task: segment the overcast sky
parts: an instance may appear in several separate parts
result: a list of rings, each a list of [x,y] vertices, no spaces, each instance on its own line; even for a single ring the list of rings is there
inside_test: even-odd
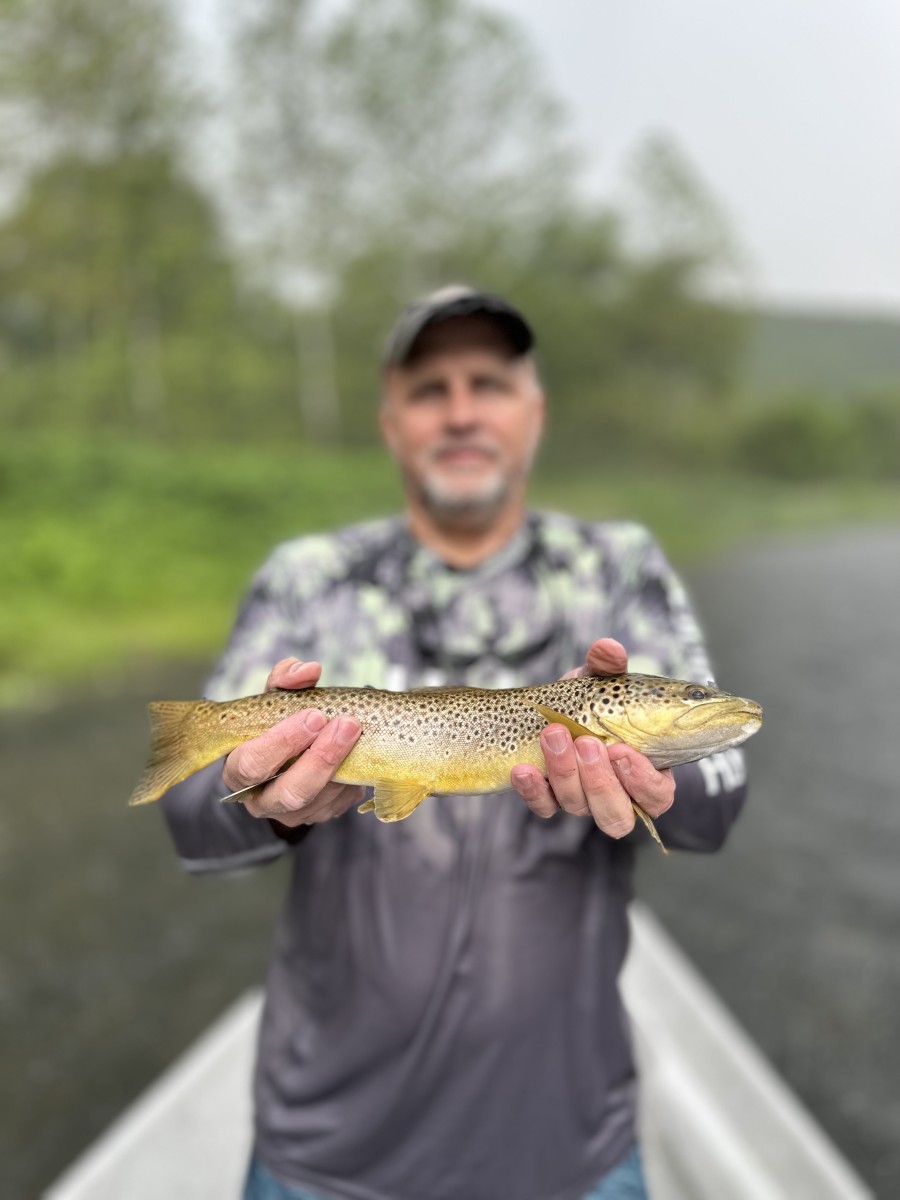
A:
[[[753,290],[761,297],[787,302],[900,312],[900,0],[490,0],[490,5],[519,18],[546,63],[549,81],[567,102],[581,142],[591,154],[593,184],[605,192],[614,191],[631,152],[645,133],[662,130],[673,134],[724,209],[751,261]]]

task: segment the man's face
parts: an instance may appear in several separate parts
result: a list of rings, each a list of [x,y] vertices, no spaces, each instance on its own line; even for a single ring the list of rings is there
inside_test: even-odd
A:
[[[452,318],[424,330],[415,343],[415,355],[405,366],[388,369],[384,383],[381,424],[388,447],[400,466],[413,497],[438,519],[488,522],[512,498],[520,496],[540,439],[544,409],[543,397],[531,358],[510,358],[510,348],[501,330],[489,319],[481,317]]]

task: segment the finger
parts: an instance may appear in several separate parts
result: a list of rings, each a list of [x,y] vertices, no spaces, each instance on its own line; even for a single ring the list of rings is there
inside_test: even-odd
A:
[[[321,664],[314,661],[307,662],[294,658],[286,658],[278,662],[273,668],[268,677],[265,687],[266,692],[275,688],[290,689],[296,689],[314,686],[318,681],[321,674]]]
[[[272,798],[263,795],[259,802],[267,816],[276,816],[281,821],[292,826],[324,822],[342,814],[355,804],[357,808],[365,800],[366,790],[364,786],[342,784],[331,780],[314,797],[303,803],[288,807],[284,796],[273,788]]]
[[[579,770],[579,780],[589,810],[600,830],[615,838],[622,838],[634,828],[635,818],[630,796],[622,785],[610,761],[607,747],[596,738],[586,736],[575,739],[574,748]]]
[[[645,756],[622,743],[609,747],[609,759],[620,783],[631,799],[651,817],[659,816],[671,807],[675,796],[675,780],[671,769],[657,770]]]
[[[278,779],[273,781],[256,800],[270,817],[292,812],[304,814],[304,819],[316,811],[319,795],[332,780],[333,775],[362,733],[360,724],[353,716],[341,715],[327,724],[312,744]]]
[[[566,672],[561,678],[566,679],[592,675],[623,674],[627,669],[627,652],[619,642],[611,638],[603,638],[594,642],[587,652],[585,664]]]
[[[292,715],[279,722],[259,736],[244,743],[229,754],[223,768],[223,783],[234,792],[269,779],[280,770],[285,762],[306,750],[326,724],[325,714],[311,708]]]
[[[545,819],[553,816],[561,810],[546,780],[534,766],[520,765],[513,768],[510,776],[512,785],[531,811],[537,816]]]
[[[332,781],[321,791],[315,801],[308,807],[305,819],[307,823],[320,823],[341,815],[352,808],[357,808],[366,800],[366,787],[359,785],[340,784]]]
[[[572,815],[588,815],[590,811],[581,783],[578,761],[571,735],[563,726],[552,724],[541,731],[541,743],[546,763],[548,784],[560,807]]]
[[[621,643],[612,638],[601,638],[593,643],[589,649],[586,658],[587,673],[599,675],[624,673],[627,669],[628,659],[627,652]]]
[[[339,784],[332,781],[325,786],[313,802],[300,809],[291,810],[265,796],[255,796],[244,805],[253,816],[275,818],[282,824],[292,828],[302,825],[320,823],[341,815],[353,807],[357,807],[365,800],[366,790],[363,786]]]

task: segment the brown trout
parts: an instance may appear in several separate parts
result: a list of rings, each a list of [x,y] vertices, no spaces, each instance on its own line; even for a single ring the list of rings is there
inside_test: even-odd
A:
[[[151,758],[129,802],[134,806],[154,801],[179,782],[295,712],[315,706],[328,718],[351,713],[362,724],[362,734],[335,774],[338,782],[374,786],[374,795],[358,811],[373,811],[382,822],[405,819],[429,794],[472,794],[502,791],[510,786],[510,769],[517,764],[530,763],[545,772],[539,733],[549,722],[565,725],[575,737],[588,734],[608,744],[624,742],[647,756],[658,769],[692,761],[740,744],[760,728],[763,714],[759,704],[702,684],[638,674],[583,676],[542,685],[495,690],[464,687],[440,687],[394,692],[371,688],[316,687],[295,691],[277,690],[230,701],[157,702],[149,704],[152,738]],[[650,818],[635,806],[636,812],[655,835]]]

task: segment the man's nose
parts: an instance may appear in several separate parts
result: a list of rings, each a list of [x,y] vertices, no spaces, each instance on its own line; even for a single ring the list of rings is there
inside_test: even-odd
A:
[[[454,428],[469,427],[477,422],[477,399],[471,387],[465,384],[457,384],[449,391],[446,413],[447,424]]]

